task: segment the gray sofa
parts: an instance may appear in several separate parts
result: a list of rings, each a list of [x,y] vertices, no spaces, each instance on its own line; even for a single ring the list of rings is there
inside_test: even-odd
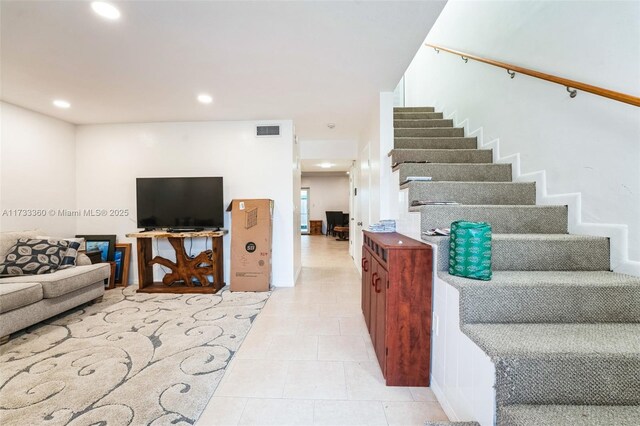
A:
[[[87,302],[101,299],[104,293],[104,280],[109,278],[111,266],[107,263],[92,264],[87,256],[81,253],[77,257],[77,266],[49,274],[0,277],[0,344],[8,342],[10,334]],[[35,238],[42,231],[26,231],[22,232],[10,232],[0,234],[0,259],[4,259],[5,255],[18,239],[24,237]]]

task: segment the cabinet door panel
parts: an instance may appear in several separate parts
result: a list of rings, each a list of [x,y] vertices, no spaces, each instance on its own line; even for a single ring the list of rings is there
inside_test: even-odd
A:
[[[361,292],[362,310],[365,320],[367,327],[369,327],[370,321],[370,301],[371,295],[370,284],[372,272],[372,260],[370,252],[363,246],[362,251],[362,285]]]
[[[372,256],[372,275],[369,283],[370,301],[370,317],[369,332],[372,342],[375,346],[376,331],[377,325],[377,319],[376,315],[377,309],[377,300],[375,291],[373,285],[379,276],[379,270],[381,269],[377,261]]]
[[[386,301],[387,289],[387,271],[380,267],[378,270],[378,277],[374,291],[376,299],[376,310],[374,314],[372,311],[372,316],[375,316],[376,320],[375,341],[374,345],[375,351],[383,373],[386,375],[386,317],[387,305]]]

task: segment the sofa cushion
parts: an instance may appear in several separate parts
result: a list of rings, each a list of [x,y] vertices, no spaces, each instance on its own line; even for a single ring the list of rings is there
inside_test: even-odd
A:
[[[5,284],[10,283],[23,283],[37,281],[42,285],[43,293],[44,298],[55,298],[108,278],[110,275],[110,265],[106,263],[93,264],[95,265],[78,266],[71,268],[57,271],[51,274],[32,276],[21,276],[9,277],[0,279],[0,287]]]
[[[11,248],[16,245],[18,239],[23,238],[33,238],[42,232],[38,230],[29,230],[27,231],[4,232],[0,233],[0,262],[4,260],[4,258]]]
[[[62,240],[55,240],[20,238],[12,249],[7,253],[3,263],[0,263],[0,273],[12,275],[31,275],[48,274],[58,269],[69,246],[69,242]]]
[[[76,263],[77,266],[91,265],[92,263],[90,259],[86,254],[82,252],[78,252]]]
[[[27,282],[23,283],[8,283],[0,285],[0,313],[4,313],[16,309],[35,303],[43,299],[43,290],[40,283]]]

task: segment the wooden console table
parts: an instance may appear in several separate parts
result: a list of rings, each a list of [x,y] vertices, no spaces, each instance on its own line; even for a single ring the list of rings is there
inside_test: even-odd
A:
[[[137,239],[137,256],[139,289],[137,291],[143,293],[215,293],[224,286],[223,263],[223,249],[222,238],[228,231],[219,231],[182,232],[176,233],[161,231],[140,232],[127,234],[126,237]],[[204,251],[191,258],[185,251],[184,238],[200,238],[198,237],[212,238],[212,249]],[[176,261],[174,262],[159,256],[152,258],[152,240],[166,237],[176,253]],[[154,282],[153,277],[153,264],[158,264],[172,270],[164,276],[161,282]],[[213,282],[209,281],[208,275],[213,276]]]

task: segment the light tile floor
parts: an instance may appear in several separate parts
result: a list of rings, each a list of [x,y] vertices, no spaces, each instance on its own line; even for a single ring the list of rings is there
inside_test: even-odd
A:
[[[348,252],[348,243],[322,236],[302,236],[303,269],[295,288],[276,288],[228,368],[213,397],[198,422],[198,426],[231,425],[328,425],[332,426],[363,425],[423,425],[425,420],[447,420],[446,416],[429,388],[386,387],[362,315],[360,305],[360,277]]]

